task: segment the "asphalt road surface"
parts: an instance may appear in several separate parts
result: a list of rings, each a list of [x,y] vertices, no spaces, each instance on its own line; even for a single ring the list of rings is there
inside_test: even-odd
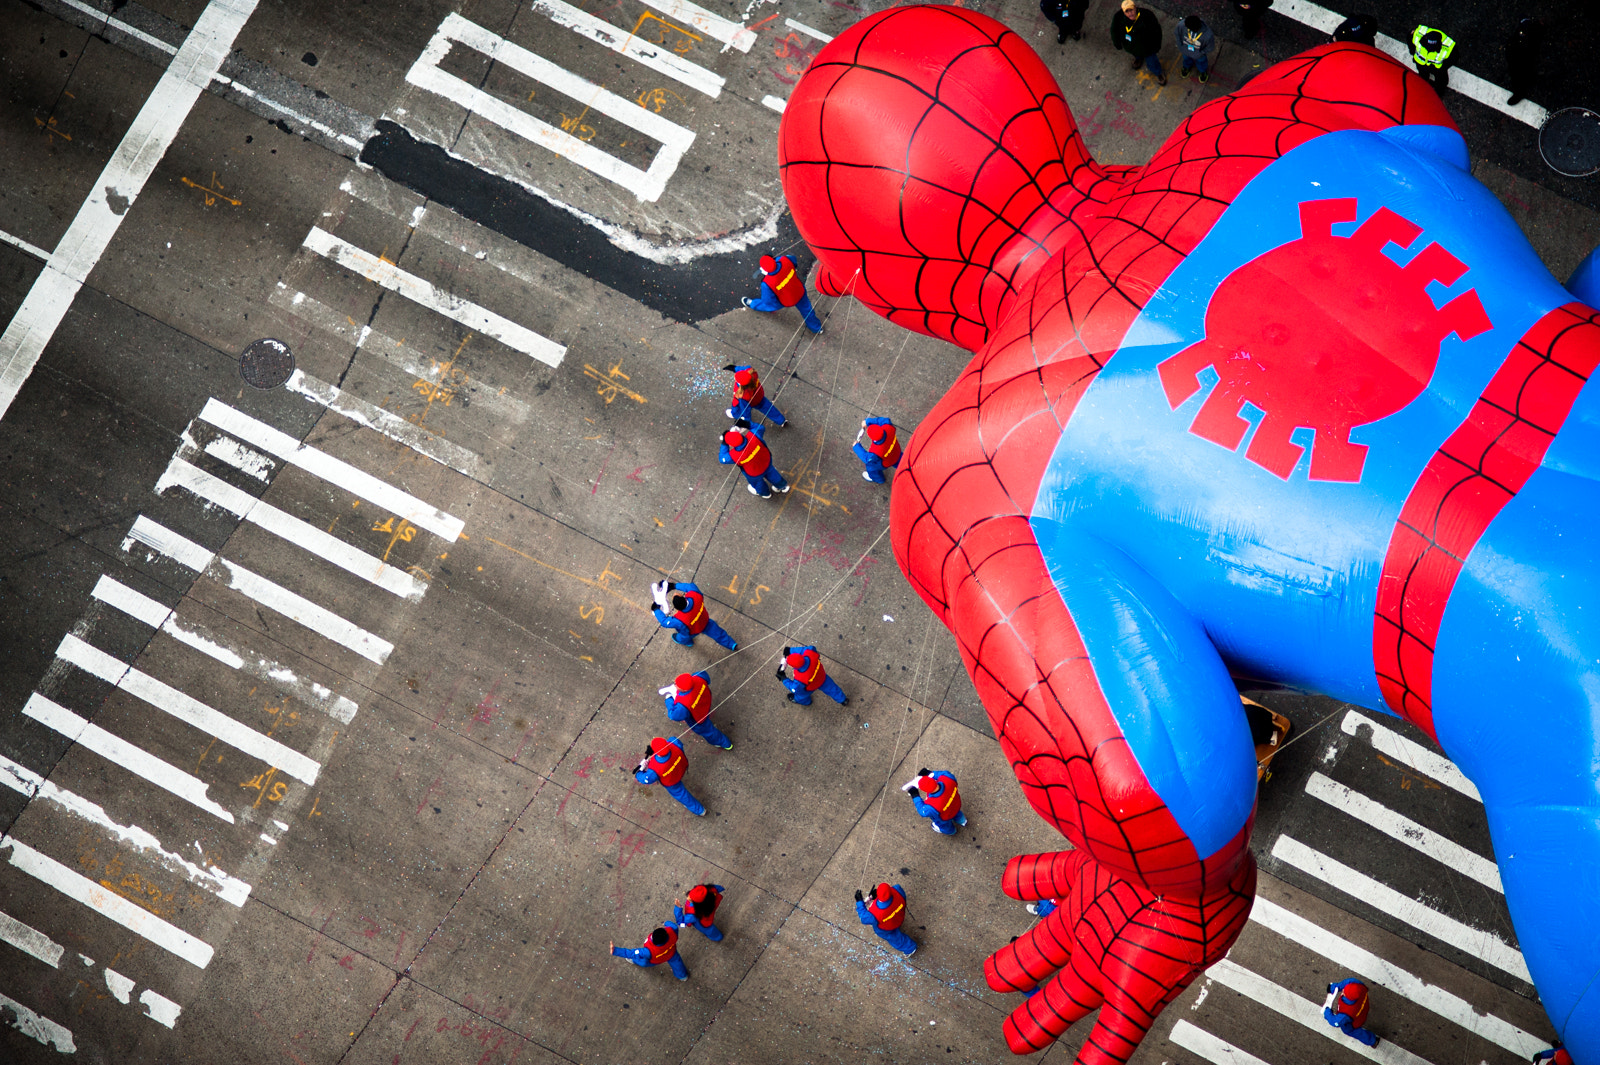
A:
[[[13,372],[0,377],[0,857],[0,1061],[13,1062],[994,1062],[1008,1059],[999,1023],[1015,1002],[983,985],[981,960],[1031,921],[995,885],[1010,855],[1060,846],[1022,802],[951,642],[900,578],[885,541],[887,492],[862,480],[847,447],[865,413],[914,427],[966,361],[963,351],[895,330],[847,300],[818,299],[826,333],[741,308],[759,254],[795,246],[774,163],[781,103],[822,43],[871,9],[848,3],[437,3],[0,0],[0,304]],[[1551,1036],[1515,946],[1477,793],[1412,728],[1326,701],[1262,693],[1298,726],[1262,793],[1254,841],[1264,874],[1252,922],[1230,955],[1164,1013],[1134,1061],[1299,1063],[1374,1058],[1321,1023],[1326,982],[1354,971],[1373,984],[1379,1062],[1523,1062]],[[1057,74],[1092,149],[1105,162],[1138,163],[1196,106],[1318,38],[1305,7],[1279,2],[1261,39],[1240,42],[1231,12],[1202,3],[1226,40],[1210,85],[1136,79],[1102,39],[1110,2],[1092,7],[1084,42],[1059,46],[1034,6],[973,3],[1030,36]],[[1451,91],[1480,178],[1501,196],[1560,279],[1597,239],[1595,185],[1545,169],[1528,119]],[[710,809],[702,821],[629,776],[645,740],[669,727],[656,691],[689,663],[710,670],[730,753],[688,739],[689,784]],[[755,500],[714,459],[730,362],[758,364],[793,426],[769,435],[792,493]],[[685,931],[686,985],[607,957],[607,942],[633,946],[699,881],[726,887],[720,945]],[[1432,19],[1462,40],[1462,68],[1496,84],[1509,8],[1399,3],[1383,17],[1390,36]],[[649,582],[693,575],[741,652],[675,646],[649,615]],[[1593,24],[1563,11],[1533,107],[1596,104]],[[951,840],[930,833],[893,789],[923,764],[956,771],[972,827]],[[886,877],[908,888],[915,958],[887,954],[854,918],[851,890]],[[816,642],[851,703],[790,707],[770,673],[778,645]],[[1070,1062],[1087,1020],[1041,1060]]]

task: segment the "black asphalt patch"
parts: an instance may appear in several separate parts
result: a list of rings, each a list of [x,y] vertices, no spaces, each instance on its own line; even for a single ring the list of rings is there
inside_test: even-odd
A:
[[[645,305],[671,319],[692,325],[741,307],[741,298],[756,293],[757,260],[764,254],[790,253],[804,276],[815,259],[801,240],[788,211],[780,217],[775,240],[734,253],[705,256],[684,264],[659,264],[615,246],[598,230],[515,183],[450,155],[442,146],[418,140],[395,122],[379,119],[374,136],[365,144],[359,159],[389,178],[481,225],[546,256]]]

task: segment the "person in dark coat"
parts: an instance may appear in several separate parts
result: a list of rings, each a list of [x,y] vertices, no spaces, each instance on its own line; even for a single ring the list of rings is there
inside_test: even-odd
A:
[[[1040,9],[1044,16],[1057,26],[1058,32],[1058,43],[1064,43],[1069,36],[1081,42],[1082,36],[1081,30],[1088,4],[1086,0],[1040,0]]]
[[[1131,69],[1138,69],[1142,63],[1163,87],[1167,80],[1158,57],[1161,41],[1161,28],[1154,14],[1140,7],[1132,0],[1122,0],[1120,8],[1114,16],[1111,27],[1111,35],[1113,46],[1128,53],[1132,58]]]
[[[1272,4],[1272,0],[1234,0],[1234,5],[1242,20],[1242,35],[1246,38],[1253,38],[1262,34],[1262,15]]]
[[[1375,47],[1378,28],[1377,19],[1369,14],[1356,14],[1346,18],[1335,29],[1332,34],[1332,41],[1358,43]]]
[[[1506,45],[1506,58],[1509,71],[1510,94],[1507,103],[1513,105],[1519,103],[1532,87],[1537,78],[1539,54],[1543,41],[1543,27],[1533,16],[1523,16],[1519,20],[1512,36]]]

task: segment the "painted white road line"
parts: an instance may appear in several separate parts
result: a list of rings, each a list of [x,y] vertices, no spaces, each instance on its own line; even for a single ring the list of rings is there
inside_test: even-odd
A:
[[[508,346],[552,367],[559,366],[567,348],[521,325],[466,299],[440,291],[429,282],[314,226],[303,241],[305,247],[358,274],[414,302],[495,339]]]
[[[409,83],[444,97],[524,139],[547,149],[632,192],[640,202],[655,202],[695,139],[695,132],[667,119],[489,31],[453,13],[445,18],[436,34],[405,76]],[[575,101],[578,105],[619,122],[661,145],[647,170],[642,171],[562,129],[550,125],[447,72],[439,66],[455,42],[463,44]]]
[[[203,452],[264,483],[269,483],[272,475],[281,466],[277,460],[228,436],[216,435],[202,447],[196,444],[187,426],[182,435],[183,445],[179,453],[189,455]]]
[[[397,341],[366,326],[358,326],[349,318],[301,292],[291,290],[279,281],[269,302],[296,315],[312,326],[349,340],[356,349],[373,353],[410,377],[415,381],[442,388],[448,393],[467,390],[472,407],[486,412],[497,422],[508,421],[518,424],[525,424],[532,413],[528,405],[507,394],[506,390],[476,377],[468,380],[477,387],[463,389],[451,362],[428,358]],[[348,181],[341,188],[348,192],[352,183]]]
[[[54,968],[58,968],[64,948],[36,929],[0,911],[0,940]]]
[[[137,984],[134,980],[107,967],[104,971],[104,975],[107,988],[116,1000],[122,1004],[127,1005],[131,1000],[131,992]]]
[[[94,597],[164,632],[181,642],[232,668],[246,672],[285,691],[309,706],[319,708],[343,724],[348,724],[359,710],[358,704],[320,684],[304,680],[291,669],[246,648],[234,648],[203,627],[180,621],[173,610],[103,574],[92,592]]]
[[[151,706],[308,784],[315,783],[321,766],[312,759],[106,653],[69,633],[62,640],[56,651],[58,657],[138,698]]]
[[[1371,746],[1380,753],[1414,771],[1446,785],[1476,801],[1481,802],[1481,796],[1477,789],[1454,764],[1444,757],[1410,740],[1383,724],[1357,711],[1347,711],[1341,722],[1341,728],[1347,735],[1358,736],[1358,728],[1366,727],[1371,729]]]
[[[286,434],[214,399],[208,400],[200,415],[201,419],[269,453],[333,484],[451,542],[459,538],[464,522],[387,483],[309,445],[302,444]]]
[[[144,1015],[170,1029],[174,1028],[182,1008],[177,1003],[150,989],[145,989],[140,995],[138,1001],[145,1006],[146,1011]]]
[[[1332,780],[1319,772],[1313,772],[1306,782],[1306,792],[1367,825],[1441,863],[1459,871],[1501,894],[1504,890],[1496,863],[1366,796]]]
[[[59,1024],[42,1016],[0,992],[0,1015],[10,1014],[6,1021],[9,1025],[41,1043],[50,1046],[58,1052],[65,1054],[76,1053],[76,1048],[72,1032]]]
[[[746,28],[742,23],[735,22],[686,0],[645,0],[646,5],[683,24],[701,31],[724,43],[723,52],[731,47],[748,54],[756,39],[755,32]]]
[[[477,454],[393,412],[356,397],[331,384],[305,374],[303,370],[296,369],[284,387],[322,406],[469,477],[476,477],[479,458]]]
[[[72,870],[59,862],[8,835],[0,834],[0,851],[11,849],[9,864],[68,897],[87,906],[152,943],[202,969],[208,965],[214,951],[210,945]]]
[[[49,252],[7,232],[0,230],[0,241],[12,245],[32,257],[47,261],[50,256]]]
[[[1531,976],[1519,951],[1491,933],[1473,928],[1400,893],[1362,873],[1285,835],[1280,835],[1273,845],[1273,856],[1419,930],[1531,984]]]
[[[662,46],[642,40],[635,34],[560,0],[533,0],[531,10],[545,15],[556,24],[598,43],[688,87],[714,98],[719,95],[726,80],[714,72],[687,60]]]
[[[1180,1020],[1173,1028],[1169,1038],[1170,1042],[1191,1052],[1216,1065],[1269,1065],[1263,1060],[1235,1047],[1185,1020]]]
[[[826,34],[798,21],[791,18],[785,18],[785,24],[791,28],[824,43],[831,42],[834,38],[830,35]]]
[[[234,40],[255,8],[258,0],[210,0],[100,174],[82,205],[0,339],[0,418],[7,411],[89,275],[204,90],[233,46]]]
[[[123,551],[131,552],[136,544],[141,544],[198,573],[205,573],[215,565],[218,580],[226,578],[227,587],[378,664],[382,664],[393,650],[392,644],[316,604],[244,567],[218,557],[192,541],[140,515],[121,545]]]
[[[25,715],[156,786],[228,823],[234,823],[234,815],[207,797],[208,784],[71,712],[43,696],[33,693],[22,710]]]
[[[1337,969],[1358,975],[1370,985],[1382,986],[1397,993],[1404,1000],[1421,1006],[1472,1033],[1502,1047],[1522,1060],[1529,1060],[1533,1054],[1547,1048],[1548,1044],[1501,1018],[1482,1012],[1464,999],[1425,981],[1385,959],[1258,895],[1249,918],[1264,927],[1334,962]]]
[[[1527,99],[1514,106],[1507,103],[1510,92],[1456,66],[1449,71],[1448,86],[1481,103],[1538,129],[1548,116],[1547,110]],[[1272,10],[1329,35],[1344,19],[1343,15],[1306,0],[1279,0]],[[1377,47],[1406,66],[1413,69],[1408,43],[1379,33],[1376,40]]]
[[[154,857],[171,870],[180,872],[190,881],[237,907],[242,907],[249,895],[251,885],[233,877],[215,865],[203,869],[175,852],[167,850],[153,834],[136,825],[123,825],[113,820],[102,807],[69,790],[63,789],[9,758],[0,754],[0,783],[31,798],[36,797],[56,805],[70,813],[104,830],[118,841]]]
[[[413,602],[420,601],[427,589],[427,583],[271,505],[200,469],[178,456],[174,456],[153,489],[159,496],[172,487],[183,488],[202,500],[220,507],[396,596]]]
[[[1304,1027],[1320,1034],[1353,1052],[1382,1065],[1430,1065],[1426,1060],[1408,1051],[1386,1038],[1380,1039],[1378,1046],[1370,1048],[1345,1035],[1324,1021],[1321,1005],[1305,999],[1285,988],[1224,958],[1206,970],[1207,977],[1261,1004]]]
[[[784,113],[786,106],[786,101],[775,96],[769,94],[764,96],[761,100],[762,104],[780,114]]]

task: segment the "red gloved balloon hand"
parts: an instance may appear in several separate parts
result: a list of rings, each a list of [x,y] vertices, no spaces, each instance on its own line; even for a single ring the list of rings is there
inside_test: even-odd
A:
[[[1008,864],[1001,883],[1006,895],[1019,899],[1060,898],[1061,905],[1017,940],[992,954],[984,965],[987,982],[997,992],[1040,990],[1012,1011],[1002,1029],[1012,1052],[1025,1055],[1045,1048],[1079,1019],[1098,1008],[1102,1011],[1077,1060],[1080,1065],[1110,1065],[1127,1061],[1156,1017],[1207,966],[1222,958],[1247,920],[1255,890],[1256,872],[1253,860],[1244,861],[1231,883],[1198,902],[1171,895],[1157,896],[1095,863],[1082,851],[1015,856]]]

